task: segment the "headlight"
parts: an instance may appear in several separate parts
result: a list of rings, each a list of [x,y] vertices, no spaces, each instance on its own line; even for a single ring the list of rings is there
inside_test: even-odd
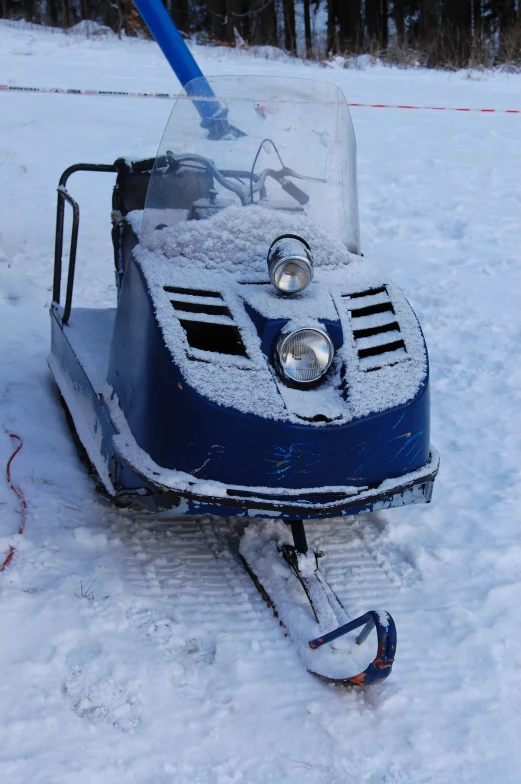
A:
[[[321,330],[310,328],[303,328],[294,331],[280,339],[277,349],[277,357],[283,377],[298,384],[310,384],[317,381],[326,373],[330,366],[334,355],[333,345],[328,335]]]
[[[268,251],[268,269],[271,282],[280,292],[287,294],[294,294],[303,290],[311,283],[313,276],[313,264],[309,245],[303,240],[294,235],[283,235],[275,240]]]

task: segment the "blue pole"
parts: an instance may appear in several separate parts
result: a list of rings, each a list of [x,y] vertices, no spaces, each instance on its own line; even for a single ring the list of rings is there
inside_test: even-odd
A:
[[[171,18],[161,0],[135,0],[135,4],[147,26],[160,47],[183,87],[193,79],[204,78],[203,74],[189,50]]]
[[[227,109],[217,100],[213,91],[196,62],[161,0],[134,0],[136,6],[169,63],[188,95],[207,97],[214,100],[203,101],[197,100],[193,102],[202,119],[202,126],[208,129],[211,138],[235,137],[245,135],[227,123]],[[196,86],[188,84],[195,79],[199,79]]]
[[[215,94],[204,77],[203,73],[195,61],[190,51],[161,0],[134,0],[136,5],[148,28],[156,40],[178,79],[184,87],[194,79],[198,79],[197,88],[188,89],[186,93],[215,99]],[[222,118],[227,116],[223,113],[223,108],[218,101],[196,101],[195,106],[204,121],[218,116]]]

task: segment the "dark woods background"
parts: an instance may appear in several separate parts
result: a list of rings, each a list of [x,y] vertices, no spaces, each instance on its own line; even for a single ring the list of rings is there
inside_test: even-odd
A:
[[[291,54],[321,60],[336,54],[347,56],[368,53],[378,56],[394,64],[452,68],[501,65],[521,66],[521,0],[163,0],[179,29],[199,42],[237,46],[274,45]],[[95,21],[127,35],[148,35],[132,0],[0,0],[0,17],[25,20],[34,23],[68,28],[83,20]]]

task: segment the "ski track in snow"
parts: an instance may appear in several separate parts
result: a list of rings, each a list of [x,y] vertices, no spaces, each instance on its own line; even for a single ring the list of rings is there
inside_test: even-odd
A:
[[[0,706],[0,779],[11,784],[124,784],[309,782],[391,784],[518,782],[521,759],[519,748],[521,553],[517,502],[521,489],[521,371],[519,366],[521,266],[520,120],[516,116],[447,114],[361,109],[352,111],[358,145],[362,248],[380,262],[411,299],[425,333],[432,363],[432,438],[443,459],[432,504],[363,517],[350,526],[334,520],[309,526],[311,542],[327,552],[321,566],[352,617],[371,608],[388,608],[398,627],[397,659],[389,682],[363,693],[329,687],[310,677],[230,548],[241,525],[236,521],[157,519],[117,512],[102,499],[78,459],[47,366],[56,186],[61,171],[76,161],[109,162],[119,156],[153,156],[170,110],[170,102],[12,93],[0,95],[0,424],[22,435],[25,445],[12,467],[14,481],[22,485],[29,504],[26,536],[17,538],[17,506],[4,481],[0,483],[0,551],[17,544],[16,560],[0,578]],[[4,83],[173,92],[179,87],[154,44],[111,37],[84,39],[0,24],[0,81]],[[197,48],[196,55],[207,73],[262,73],[330,79],[342,87],[350,101],[518,107],[521,76],[501,74],[453,74],[374,68],[345,70],[263,59],[241,52]],[[69,183],[82,208],[75,304],[109,306],[114,300],[110,228],[110,177],[81,173]],[[0,462],[5,465],[13,444],[0,428]]]

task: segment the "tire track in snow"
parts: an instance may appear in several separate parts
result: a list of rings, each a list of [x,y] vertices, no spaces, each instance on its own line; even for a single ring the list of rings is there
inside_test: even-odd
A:
[[[223,666],[235,671],[235,677],[243,684],[258,684],[260,672],[264,672],[274,691],[280,693],[277,699],[282,715],[295,698],[309,699],[310,682],[294,651],[248,576],[223,541],[224,534],[213,521],[195,519],[131,517],[120,515],[116,527],[127,553],[121,576],[131,595],[127,616],[132,625],[146,635],[152,644],[163,652],[173,666],[175,676],[196,689],[203,688],[201,681],[191,675],[192,666],[198,663],[210,679]]]

